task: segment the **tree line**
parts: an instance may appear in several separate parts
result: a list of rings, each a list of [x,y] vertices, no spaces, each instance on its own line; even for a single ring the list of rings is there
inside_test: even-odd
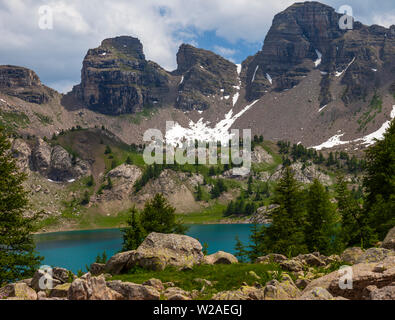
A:
[[[291,168],[287,165],[283,171],[282,177],[274,191],[273,203],[279,205],[270,215],[272,222],[269,226],[262,226],[254,225],[251,231],[250,240],[251,244],[246,248],[237,238],[236,249],[238,257],[243,260],[247,258],[253,261],[258,257],[272,253],[279,253],[291,257],[305,253],[318,251],[327,255],[339,253],[347,247],[356,246],[367,248],[374,246],[379,240],[383,240],[387,233],[395,224],[395,120],[391,124],[383,139],[366,150],[362,203],[353,195],[344,176],[339,174],[335,188],[335,195],[336,205],[331,200],[331,194],[317,179],[305,189],[297,181]]]

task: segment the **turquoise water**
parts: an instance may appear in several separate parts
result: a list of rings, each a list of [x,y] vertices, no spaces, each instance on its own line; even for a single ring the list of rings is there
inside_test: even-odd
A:
[[[44,257],[43,264],[53,266],[59,266],[71,270],[76,273],[79,269],[86,271],[85,266],[90,264],[95,261],[97,254],[106,251],[108,258],[121,250],[122,246],[122,236],[119,229],[102,229],[96,230],[61,232],[37,235],[35,236],[36,248],[40,255]],[[220,250],[232,253],[234,253],[235,239],[236,234],[244,244],[248,244],[251,225],[245,224],[235,224],[223,225],[216,224],[212,225],[192,225],[186,234],[197,239],[202,243],[208,243],[208,251],[210,254]]]

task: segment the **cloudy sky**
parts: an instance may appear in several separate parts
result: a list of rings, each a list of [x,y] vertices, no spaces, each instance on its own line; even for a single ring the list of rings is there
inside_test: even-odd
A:
[[[158,63],[167,70],[174,70],[176,66],[176,53],[180,44],[184,42],[213,51],[237,63],[261,49],[263,41],[275,14],[283,10],[296,1],[285,0],[107,0],[0,0],[0,64],[8,64],[24,66],[35,70],[45,84],[62,92],[66,92],[79,82],[82,62],[87,50],[98,46],[103,39],[119,35],[129,35],[137,37],[142,41],[147,58]],[[387,27],[395,23],[395,0],[322,0],[336,9],[345,4],[352,6],[354,17],[365,24],[379,24]],[[42,30],[39,23],[43,13],[38,11],[41,6],[49,6],[53,12],[53,30]]]

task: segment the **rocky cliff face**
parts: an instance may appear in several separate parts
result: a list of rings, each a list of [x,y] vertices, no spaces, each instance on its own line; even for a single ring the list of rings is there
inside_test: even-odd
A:
[[[32,147],[22,140],[18,139],[13,141],[12,148],[13,154],[16,159],[18,166],[27,173],[31,170],[39,173],[43,176],[53,181],[60,182],[64,182],[77,179],[83,176],[90,174],[90,168],[89,163],[69,154],[64,148],[58,145],[53,147],[43,140],[38,138]]]
[[[222,96],[227,97],[233,94],[237,85],[237,70],[236,65],[210,51],[199,49],[187,44],[183,44],[179,49],[177,56],[178,67],[174,74],[182,77],[178,86],[178,95],[176,103],[176,107],[185,110],[203,110],[208,109],[214,96]]]
[[[332,8],[317,2],[307,2],[303,3],[297,3],[275,16],[272,26],[268,33],[261,51],[248,61],[246,78],[247,94],[247,100],[258,99],[270,90],[280,91],[290,89],[299,83],[311,70],[318,68],[322,73],[320,103],[321,107],[332,100],[330,89],[333,79],[342,77],[341,84],[345,86],[342,99],[347,104],[365,97],[380,85],[380,79],[384,78],[386,73],[394,68],[394,49],[395,25],[389,29],[377,26],[367,27],[356,21],[352,30],[342,30],[339,26],[340,15]]]
[[[47,103],[55,93],[55,91],[43,85],[35,72],[26,68],[14,66],[4,65],[0,67],[0,92],[16,97],[28,102],[39,104]]]
[[[72,94],[76,97],[92,110],[105,114],[116,115],[140,111],[142,108],[162,104],[169,90],[169,76],[166,71],[156,64],[146,60],[143,51],[143,47],[141,43],[137,38],[123,36],[104,40],[98,48],[89,50],[84,60],[81,75],[81,84],[74,87]]]

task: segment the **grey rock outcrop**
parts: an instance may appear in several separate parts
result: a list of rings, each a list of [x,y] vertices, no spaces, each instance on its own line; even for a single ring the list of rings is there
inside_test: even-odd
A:
[[[213,265],[216,264],[231,264],[238,263],[238,259],[233,255],[229,253],[221,251],[219,251],[211,255],[209,255],[204,257],[204,263]]]
[[[180,268],[185,267],[191,267],[196,264],[200,264],[204,262],[204,257],[201,244],[197,240],[185,235],[170,234],[150,233],[137,250],[130,251],[117,254],[110,259],[106,265],[106,271],[115,274],[127,271],[134,266],[139,266],[147,269],[158,270],[162,270],[167,266],[172,265]]]

